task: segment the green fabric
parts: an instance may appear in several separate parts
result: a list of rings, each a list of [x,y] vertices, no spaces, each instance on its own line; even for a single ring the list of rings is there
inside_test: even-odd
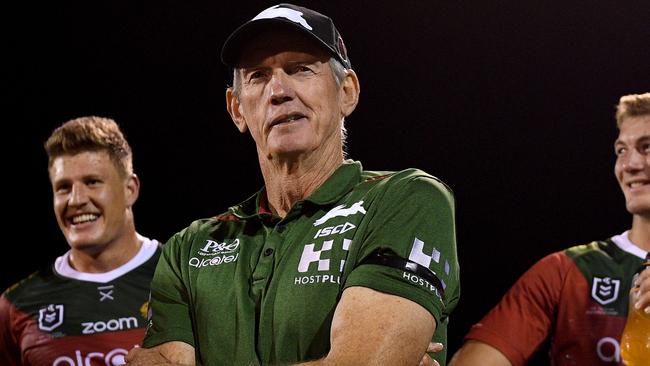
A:
[[[631,289],[632,278],[643,262],[643,260],[622,250],[609,239],[602,241],[595,241],[589,244],[575,246],[565,250],[565,254],[571,258],[592,288],[592,298],[600,300],[605,309],[609,314],[625,316],[628,311],[628,295]],[[604,289],[602,293],[598,289]]]
[[[363,172],[359,162],[347,161],[307,199],[296,203],[283,220],[260,211],[264,189],[219,217],[194,222],[186,229],[172,237],[166,245],[152,284],[152,319],[144,343],[147,348],[175,339],[194,345],[197,351],[197,362],[207,365],[269,365],[295,362],[324,357],[329,349],[329,331],[334,310],[343,289],[352,286],[363,286],[407,298],[423,306],[436,318],[437,326],[435,341],[445,342],[448,317],[458,301],[460,291],[455,239],[453,196],[447,187],[437,179],[419,170],[411,169],[399,172]],[[364,257],[378,249],[389,250],[401,257],[425,263],[446,286],[444,297],[414,275],[395,268],[371,264],[360,265]],[[436,355],[444,366],[444,353]],[[414,250],[414,242],[423,243]]]

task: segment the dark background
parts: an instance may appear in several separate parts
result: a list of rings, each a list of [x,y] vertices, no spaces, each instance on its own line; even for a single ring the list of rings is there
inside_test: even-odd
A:
[[[468,328],[495,304],[515,279],[540,257],[553,251],[624,232],[631,222],[613,174],[614,108],[620,95],[650,91],[650,4],[646,1],[346,1],[297,1],[331,16],[344,37],[354,68],[360,77],[362,93],[358,109],[347,119],[350,157],[362,161],[366,169],[393,170],[416,166],[438,176],[453,188],[457,202],[458,251],[461,265],[462,299],[451,320],[448,349],[455,352]],[[274,2],[167,1],[68,1],[42,4],[24,2],[5,13],[9,26],[5,57],[9,113],[4,116],[4,224],[7,235],[2,262],[2,287],[7,287],[68,249],[53,216],[43,143],[55,127],[68,119],[91,114],[116,118],[134,149],[135,168],[142,181],[141,196],[135,209],[138,232],[163,241],[196,218],[211,216],[242,200],[263,185],[251,137],[239,134],[225,111],[224,93],[231,76],[219,60],[219,48],[231,30]]]

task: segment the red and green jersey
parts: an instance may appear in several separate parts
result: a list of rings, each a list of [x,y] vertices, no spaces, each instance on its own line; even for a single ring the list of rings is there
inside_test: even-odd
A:
[[[152,283],[151,320],[144,343],[147,348],[170,341],[182,341],[195,347],[197,363],[205,365],[275,365],[320,358],[328,353],[332,317],[342,290],[352,286],[362,286],[409,299],[426,308],[437,321],[434,340],[445,343],[449,315],[459,299],[459,274],[456,253],[453,197],[447,187],[437,179],[419,170],[411,169],[399,172],[364,172],[358,162],[347,161],[307,199],[297,202],[284,218],[275,217],[268,212],[264,190],[220,216],[195,222],[171,238],[165,246]],[[440,363],[444,365],[445,354],[439,354]]]
[[[8,289],[0,298],[0,366],[111,366],[124,364],[124,357],[133,346],[140,344],[144,334],[149,293],[149,285],[161,250],[159,242],[141,237],[143,244],[137,255],[125,264],[107,273],[82,273],[71,268],[68,261],[69,252],[56,260],[54,266],[35,273]]]
[[[524,365],[543,342],[550,338],[550,357],[552,365],[622,365],[619,342],[625,324],[628,307],[628,296],[633,276],[640,266],[647,253],[631,243],[625,233],[610,239],[573,247],[547,256],[530,268],[513,286],[494,309],[489,312],[481,321],[473,326],[465,339],[484,342],[500,350],[514,366]]]

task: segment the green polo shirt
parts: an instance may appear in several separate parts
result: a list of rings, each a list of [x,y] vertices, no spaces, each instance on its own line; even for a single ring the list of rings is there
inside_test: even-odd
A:
[[[283,219],[268,213],[264,189],[222,215],[193,222],[190,226],[172,237],[164,247],[151,287],[150,322],[144,342],[146,348],[170,341],[182,341],[195,347],[197,364],[211,365],[266,365],[283,364],[321,358],[328,353],[331,321],[341,293],[347,287],[362,286],[409,299],[426,308],[438,322],[433,340],[446,343],[448,317],[460,297],[459,272],[456,251],[453,195],[443,182],[422,171],[413,168],[398,172],[363,171],[360,162],[348,160],[307,199],[297,202]],[[445,352],[435,355],[444,366]],[[376,260],[389,257],[390,261]]]

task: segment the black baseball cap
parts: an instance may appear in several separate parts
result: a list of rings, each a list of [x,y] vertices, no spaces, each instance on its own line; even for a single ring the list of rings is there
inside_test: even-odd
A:
[[[224,64],[230,67],[235,67],[239,59],[242,47],[253,38],[273,26],[282,26],[302,33],[310,37],[342,63],[345,68],[350,69],[351,65],[343,40],[331,19],[327,16],[310,9],[286,3],[282,3],[271,7],[261,12],[251,20],[238,27],[226,40],[221,51],[221,59]]]

